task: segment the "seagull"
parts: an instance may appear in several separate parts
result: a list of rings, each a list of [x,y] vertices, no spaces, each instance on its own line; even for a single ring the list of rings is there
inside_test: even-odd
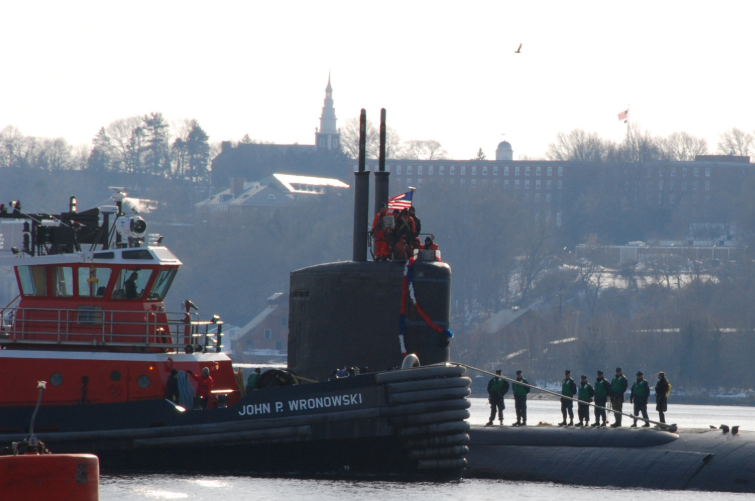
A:
[[[521,53],[522,44],[521,42],[518,48],[515,52],[516,53]]]

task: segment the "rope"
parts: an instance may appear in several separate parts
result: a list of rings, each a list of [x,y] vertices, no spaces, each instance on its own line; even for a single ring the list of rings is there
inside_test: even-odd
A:
[[[520,382],[516,380],[505,376],[499,375],[468,365],[456,362],[451,362],[452,364],[482,373],[501,378],[510,382],[543,392],[557,396],[564,399],[568,399],[579,403],[584,404],[616,414],[621,414],[630,418],[654,424],[664,430],[675,432],[677,429],[677,424],[672,424],[662,423],[627,413],[617,411],[600,406],[590,402],[581,401],[575,398],[566,396],[550,390],[533,385]]]

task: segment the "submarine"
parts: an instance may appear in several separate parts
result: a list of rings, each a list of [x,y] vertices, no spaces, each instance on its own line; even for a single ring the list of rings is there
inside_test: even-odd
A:
[[[755,493],[755,431],[740,431],[739,427],[722,425],[720,429],[680,429],[674,424],[659,423],[639,417],[648,424],[656,424],[655,428],[556,427],[552,426],[501,427],[471,426],[469,433],[466,478],[543,482],[596,487],[641,488],[659,490],[687,490]],[[532,385],[525,385],[538,391],[561,397],[558,393]],[[489,375],[495,374],[459,363],[459,365]]]

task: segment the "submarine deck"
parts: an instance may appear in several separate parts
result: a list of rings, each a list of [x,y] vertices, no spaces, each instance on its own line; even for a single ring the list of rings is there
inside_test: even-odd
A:
[[[734,435],[719,430],[681,429],[674,433],[653,429],[564,428],[539,426],[518,427],[502,426],[485,427],[472,425],[470,432],[467,478],[491,478],[511,480],[542,481],[575,485],[662,489],[691,489],[709,491],[755,492],[755,432],[742,431]]]

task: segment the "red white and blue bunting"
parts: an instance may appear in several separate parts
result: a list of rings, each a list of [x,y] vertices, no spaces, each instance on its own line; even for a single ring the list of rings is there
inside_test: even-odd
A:
[[[399,322],[399,338],[401,350],[403,357],[407,355],[404,339],[404,332],[407,315],[407,297],[411,299],[412,303],[419,314],[429,327],[445,336],[449,339],[453,337],[453,332],[448,329],[444,329],[436,324],[432,320],[422,309],[417,301],[413,285],[413,266],[415,262],[415,257],[411,257],[407,262],[404,269],[401,310]]]

